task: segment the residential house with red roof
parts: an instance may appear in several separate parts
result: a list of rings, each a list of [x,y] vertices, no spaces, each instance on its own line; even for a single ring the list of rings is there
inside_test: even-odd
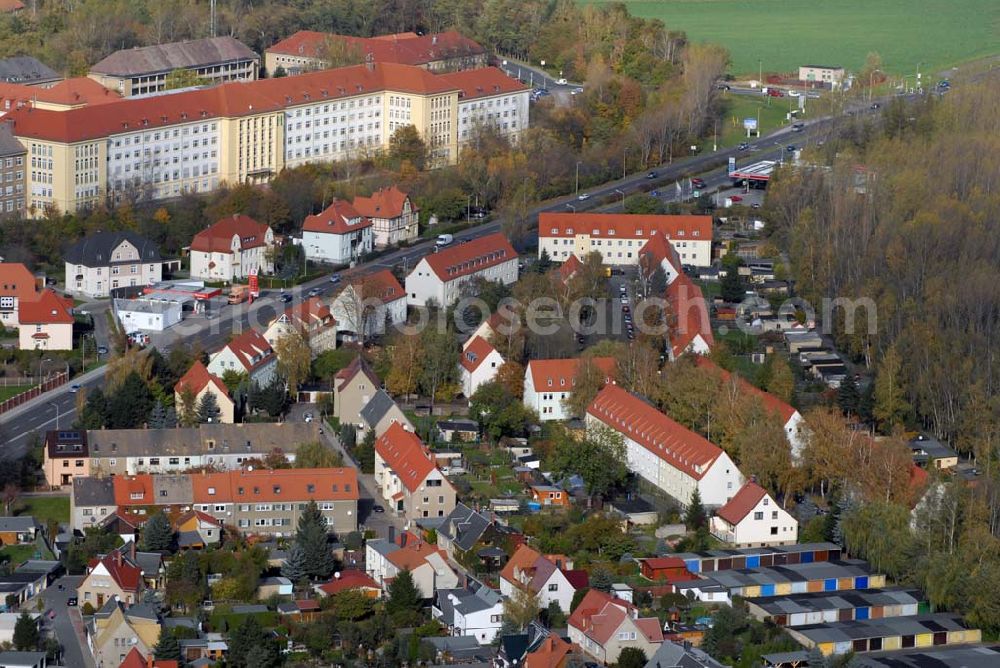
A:
[[[737,548],[750,547],[763,547],[795,544],[797,540],[798,524],[797,520],[774,500],[763,487],[751,480],[747,482],[726,504],[716,510],[715,516],[711,518],[710,527],[711,533],[720,540]]]
[[[668,302],[667,325],[667,332],[670,345],[668,351],[670,360],[674,360],[686,353],[701,355],[707,355],[715,345],[708,309],[701,290],[686,274],[680,273],[667,287],[666,297]]]
[[[499,282],[509,286],[518,279],[518,256],[505,236],[499,232],[443,248],[422,258],[406,278],[405,282],[408,304],[412,306],[423,306],[432,301],[440,307],[450,306],[461,298],[463,286],[476,279]]]
[[[144,587],[141,568],[118,550],[114,550],[103,557],[93,559],[88,563],[86,574],[77,589],[78,600],[81,606],[89,603],[98,609],[114,597],[126,604],[130,605],[139,601]]]
[[[35,300],[21,302],[18,315],[19,346],[20,350],[73,350],[73,330],[74,318],[72,314],[73,300],[59,296],[53,290],[47,289],[40,292]]]
[[[543,555],[526,545],[520,545],[500,572],[500,592],[506,597],[512,597],[517,589],[526,590],[538,597],[540,609],[544,609],[555,601],[565,613],[569,613],[575,592],[580,588],[587,586],[586,572],[580,571],[573,571],[571,562],[564,557],[553,555]]]
[[[382,594],[382,587],[369,575],[363,571],[352,569],[348,569],[335,573],[331,581],[313,586],[314,591],[326,596],[333,596],[344,591],[352,590],[360,592],[365,598],[378,599]]]
[[[418,228],[419,210],[406,192],[394,185],[388,188],[382,188],[374,192],[370,197],[358,196],[353,200],[352,205],[357,212],[371,221],[375,247],[382,248],[395,245],[418,238]]]
[[[574,254],[581,260],[593,251],[599,253],[605,265],[637,265],[641,251],[657,234],[669,241],[676,251],[682,264],[703,267],[711,266],[713,229],[711,215],[680,215],[548,212],[539,215],[539,255],[544,249],[553,261],[564,261]]]
[[[221,378],[230,370],[246,374],[249,380],[263,387],[268,386],[277,375],[277,355],[269,342],[257,330],[249,329],[236,336],[218,351],[211,355],[206,369],[212,374]]]
[[[318,262],[340,265],[346,265],[357,260],[374,249],[374,234],[371,220],[363,216],[347,201],[335,199],[322,213],[307,216],[303,223],[302,234],[302,243],[307,259]]]
[[[579,650],[572,644],[553,634],[547,637],[532,651],[527,654],[524,661],[525,668],[567,668],[571,655]]]
[[[409,521],[432,517],[444,517],[450,514],[456,505],[456,489],[437,467],[435,458],[420,438],[396,421],[376,440],[375,453],[374,477],[382,495],[392,510]]]
[[[299,332],[308,343],[314,358],[324,351],[335,349],[337,342],[337,321],[330,309],[319,297],[309,297],[299,303],[291,306],[269,323],[263,335],[272,347],[276,345],[278,340],[295,331]]]
[[[700,355],[695,357],[695,362],[698,367],[703,369],[708,373],[716,373],[724,383],[734,383],[739,391],[758,398],[766,410],[779,417],[784,427],[785,433],[790,445],[793,458],[799,459],[807,437],[807,427],[800,413],[795,408],[778,397],[755,386],[738,375],[734,375],[720,367],[708,357]]]
[[[193,398],[193,407],[197,409],[206,394],[214,395],[220,410],[218,421],[222,423],[230,424],[234,423],[235,407],[235,401],[230,397],[228,389],[219,376],[212,374],[200,360],[196,360],[191,367],[174,386],[174,405],[179,409],[184,406],[185,394],[189,391]]]
[[[604,386],[587,409],[586,422],[588,433],[607,427],[622,436],[626,447],[626,458],[629,469],[685,506],[689,504],[696,488],[704,505],[708,507],[719,507],[728,502],[743,485],[744,477],[727,453],[717,446],[673,420],[639,397],[616,385]]]
[[[157,659],[143,655],[137,647],[132,647],[118,668],[178,668],[179,664],[178,660],[171,660]]]
[[[587,654],[605,664],[616,663],[622,650],[629,647],[639,649],[647,656],[652,656],[663,641],[663,634],[658,617],[640,618],[636,606],[598,590],[590,590],[570,616],[568,622],[568,632],[570,641],[578,646]]]
[[[30,270],[22,263],[0,263],[0,325],[11,328],[18,326],[20,307],[22,303],[37,300],[38,284],[37,280]]]
[[[342,287],[331,301],[331,310],[338,323],[337,327],[338,337],[342,340],[366,340],[373,336],[384,334],[387,327],[405,322],[407,314],[406,295],[404,289],[390,269],[383,269],[378,271],[349,276],[344,282]]]
[[[275,243],[274,234],[270,227],[243,214],[235,214],[223,218],[194,236],[190,248],[190,277],[213,281],[233,282],[255,275],[272,273],[274,269],[272,253]]]
[[[654,557],[648,558],[638,559],[642,576],[650,580],[668,580],[671,578],[682,578],[686,580],[694,579],[694,577],[688,569],[684,560],[677,557]]]
[[[459,372],[463,395],[469,399],[482,385],[493,380],[504,363],[504,359],[489,341],[481,337],[476,337],[467,341],[459,358]]]
[[[458,108],[458,140],[460,146],[474,140],[481,128],[490,128],[515,143],[523,131],[528,128],[531,87],[524,84],[494,66],[481,69],[462,71],[440,75],[444,81],[459,89]]]
[[[444,589],[456,589],[459,585],[459,576],[448,563],[446,553],[435,545],[424,541],[412,533],[405,531],[395,537],[390,531],[390,539],[366,540],[365,565],[367,574],[386,589],[402,570],[408,570],[413,578],[415,585],[424,599],[433,599],[436,591]]]
[[[222,521],[200,510],[192,509],[172,519],[172,525],[177,535],[178,547],[186,549],[201,549],[220,543],[222,531]]]
[[[333,415],[343,424],[353,424],[357,425],[361,423],[361,413],[382,386],[381,381],[360,354],[349,365],[336,373],[333,382]]]
[[[356,53],[358,63],[369,57],[376,63],[397,63],[420,67],[433,71],[444,71],[485,67],[488,61],[486,50],[476,42],[455,31],[418,35],[412,32],[382,35],[368,38],[301,30],[265,49],[265,67],[272,76],[279,66],[290,74],[326,67],[325,56],[329,48],[345,48]]]
[[[567,410],[565,402],[571,397],[581,366],[581,358],[567,359],[537,359],[529,361],[525,371],[523,402],[525,406],[535,411],[541,421],[564,420],[579,416],[571,416]],[[592,371],[602,375],[602,385],[614,382],[617,376],[617,361],[610,357],[595,357],[590,360]]]

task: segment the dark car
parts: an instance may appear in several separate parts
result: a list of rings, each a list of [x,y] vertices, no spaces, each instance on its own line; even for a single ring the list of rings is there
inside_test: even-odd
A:
[[[287,303],[291,302],[293,298],[291,294],[287,293],[283,293],[280,298],[280,302]]]
[[[876,102],[872,103],[870,107],[872,111],[876,111],[881,107],[880,103]]]
[[[97,350],[98,354],[103,355],[108,354],[109,351],[107,347],[102,345],[97,348]]]
[[[797,150],[797,147],[794,145],[789,145],[786,147],[786,151],[791,153]]]
[[[376,513],[384,513],[385,511],[384,507],[380,505],[374,505],[373,508],[373,512]]]
[[[658,177],[658,173],[655,171],[650,171],[646,176],[647,179],[654,179]]]
[[[67,606],[70,607],[74,607],[78,605],[78,598],[74,596],[75,597],[69,597],[67,600]]]
[[[738,149],[740,151],[745,151],[750,149],[750,144],[747,142],[743,142],[739,144]]]

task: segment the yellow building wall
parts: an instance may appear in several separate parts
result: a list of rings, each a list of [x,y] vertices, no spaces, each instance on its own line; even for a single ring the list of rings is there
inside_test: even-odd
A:
[[[278,174],[284,166],[284,111],[278,110],[243,117],[223,119],[220,122],[220,180],[232,183],[246,183],[260,184],[265,183]]]
[[[26,205],[30,216],[39,217],[43,216],[46,205],[55,206],[60,212],[74,212],[86,204],[99,204],[106,194],[107,148],[105,139],[72,144],[18,137],[27,150],[25,166]],[[82,148],[90,147],[93,152],[90,156],[80,156],[80,160],[91,160],[91,165],[80,169],[81,176],[88,175],[86,183],[77,184],[77,147]],[[96,188],[96,195],[85,198],[77,198],[77,186],[87,185]],[[51,188],[51,197],[34,195],[36,187]],[[47,169],[48,160],[52,160],[52,170]],[[32,203],[37,203],[36,209],[31,211]],[[51,174],[51,183],[46,179]]]
[[[824,656],[828,656],[832,654],[835,648],[833,643],[820,643],[818,646],[819,650]]]
[[[901,649],[901,636],[891,636],[883,639],[883,650],[887,651],[892,650]]]
[[[787,595],[792,593],[792,583],[777,583],[775,589],[776,595]]]
[[[394,130],[390,130],[390,122],[395,121],[390,116],[390,96],[400,97],[409,101],[410,118],[408,123],[413,125],[430,149],[433,164],[456,164],[458,155],[458,92],[433,95],[424,95],[387,90],[383,96],[383,146],[387,149]]]
[[[744,598],[755,598],[760,596],[760,586],[746,586],[743,590],[743,594],[742,594]]]

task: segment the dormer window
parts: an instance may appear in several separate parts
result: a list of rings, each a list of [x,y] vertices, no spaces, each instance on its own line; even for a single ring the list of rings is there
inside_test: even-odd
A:
[[[216,489],[213,487],[209,487],[207,491],[209,495],[215,495],[216,493]]]
[[[281,487],[278,485],[274,485],[273,488],[273,493],[276,494],[280,494],[281,492]]]

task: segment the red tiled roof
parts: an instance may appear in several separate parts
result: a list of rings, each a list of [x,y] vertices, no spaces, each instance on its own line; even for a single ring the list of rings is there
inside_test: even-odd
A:
[[[759,398],[766,409],[779,415],[785,424],[792,419],[798,410],[774,395],[758,388],[738,375],[735,378],[741,391],[749,393]],[[695,359],[695,363],[702,368],[719,374],[724,382],[729,382],[733,377],[731,373],[715,364],[712,360],[707,357],[699,355]]]
[[[486,359],[489,355],[497,350],[485,339],[479,336],[475,336],[465,347],[460,356],[460,363],[463,368],[470,373],[474,372]]]
[[[355,208],[346,200],[335,200],[321,213],[305,217],[303,225],[303,231],[309,231],[317,233],[340,234],[345,234],[361,230],[372,225],[371,221],[361,216]]]
[[[335,322],[329,307],[317,297],[310,297],[303,301],[286,309],[283,314],[284,318],[297,327],[309,330],[317,323],[328,323],[331,327]]]
[[[416,541],[408,542],[406,546],[392,552],[387,555],[386,559],[400,570],[407,570],[412,571],[424,564],[429,556],[436,553],[443,556],[443,552],[434,545],[423,541],[418,540]]]
[[[666,569],[673,569],[677,568],[686,569],[686,564],[683,559],[676,557],[655,557],[653,558],[649,558],[641,559],[642,564],[646,565],[655,570]]]
[[[559,668],[568,655],[573,651],[573,646],[555,635],[549,635],[536,649],[525,657],[524,664],[526,668]]]
[[[591,589],[571,615],[568,621],[569,626],[576,628],[603,646],[609,641],[636,608],[626,601],[614,598],[606,593]],[[654,618],[633,619],[636,626],[650,642],[661,642],[663,638],[658,619]]]
[[[343,390],[350,381],[359,373],[364,374],[377,389],[381,386],[381,382],[370,367],[359,354],[349,365],[336,373],[334,377],[338,390]]]
[[[748,481],[727,503],[717,510],[716,515],[733,525],[739,524],[767,494],[766,490],[753,481]]]
[[[18,310],[18,319],[20,324],[73,324],[74,319],[69,310],[72,306],[73,302],[58,296],[54,291],[47,289],[41,292],[35,300],[20,302]]]
[[[436,467],[435,463],[421,440],[415,434],[404,429],[400,423],[394,422],[376,442],[376,451],[388,467],[392,469],[407,489],[411,492],[416,491],[426,478]]]
[[[405,290],[390,269],[383,269],[379,271],[352,276],[348,281],[349,285],[359,288],[363,299],[376,298],[386,304],[406,297]]]
[[[408,194],[400,190],[397,186],[393,185],[389,188],[376,190],[370,197],[357,196],[352,203],[354,208],[361,215],[370,218],[377,218],[390,219],[397,218],[403,215],[404,204],[408,198]],[[411,208],[414,213],[419,209],[411,203]]]
[[[149,662],[136,647],[132,647],[128,654],[119,666],[119,668],[178,668],[179,664],[177,660],[171,660],[153,659]]]
[[[714,347],[714,340],[707,308],[700,289],[685,273],[680,273],[673,282],[668,285],[666,296],[671,308],[672,323],[669,329],[669,337],[673,354],[675,358],[684,353],[699,334],[709,348]]]
[[[0,0],[0,12],[11,13],[22,10],[26,7],[21,0]]]
[[[545,391],[549,388],[561,391],[571,390],[575,383],[581,360],[580,358],[572,358],[568,359],[557,359],[529,360],[528,367],[536,391]],[[605,382],[610,382],[615,380],[617,376],[617,361],[611,357],[595,357],[591,359],[597,368],[605,374]]]
[[[460,90],[459,97],[460,101],[530,90],[530,87],[511,77],[494,66],[480,69],[460,71],[438,75],[444,80]]]
[[[153,480],[151,474],[139,474],[132,476],[114,476],[113,485],[115,504],[120,508],[124,506],[140,506],[155,504],[153,486]],[[131,497],[136,494],[136,498]]]
[[[0,296],[15,296],[21,302],[34,299],[37,292],[37,283],[33,274],[21,263],[0,263]]]
[[[589,586],[589,574],[587,571],[580,569],[573,569],[571,570],[561,569],[563,574],[572,587],[576,590],[582,589]]]
[[[701,479],[722,452],[720,448],[676,422],[642,400],[616,385],[604,385],[586,412],[645,448],[665,462],[695,479]]]
[[[215,473],[191,474],[193,501],[200,504],[240,502],[250,503],[265,502],[299,502],[313,499],[320,501],[357,500],[359,496],[357,470],[350,467],[337,468],[254,470],[238,470]]]
[[[317,587],[326,594],[331,596],[346,590],[363,588],[368,589],[381,590],[381,586],[376,581],[363,571],[351,569],[340,572],[339,576],[328,582]]]
[[[120,101],[123,97],[118,93],[106,88],[88,77],[75,77],[57,83],[49,88],[12,83],[0,83],[0,98],[6,108],[18,108],[36,103],[47,103],[67,106],[104,104],[109,102]]]
[[[209,383],[213,384],[222,397],[228,396],[228,389],[222,381],[216,376],[210,373],[205,366],[200,360],[196,360],[182,378],[175,385],[173,390],[177,393],[182,393],[185,387],[189,387],[195,395],[199,394]]]
[[[24,108],[11,111],[6,117],[14,121],[14,136],[66,142],[73,142],[148,129],[152,130],[181,123],[191,123],[253,115],[328,99],[344,98],[388,90],[425,94],[444,93],[456,90],[437,76],[418,67],[389,63],[375,63],[371,68],[361,65],[312,72],[296,76],[237,82],[149,97],[132,97],[113,102],[62,111]]]
[[[274,355],[274,351],[263,335],[252,328],[233,338],[224,348],[230,349],[235,355],[245,371],[249,372],[269,362]],[[259,355],[263,356],[255,363],[252,359]]]
[[[448,282],[481,271],[486,268],[517,259],[517,254],[506,237],[499,232],[471,240],[467,243],[458,244],[428,255],[424,259],[441,281]]]
[[[239,249],[243,250],[266,245],[266,235],[270,227],[243,214],[235,214],[223,218],[194,236],[191,246],[192,251],[215,253],[232,253],[232,241],[234,236],[238,236],[240,240]]]
[[[682,264],[676,249],[673,244],[669,242],[663,234],[654,234],[649,239],[639,252],[640,257],[644,255],[650,255],[659,263],[665,260],[673,267],[674,271],[679,274],[683,272]]]
[[[582,263],[575,254],[571,254],[562,264],[558,269],[561,280],[565,283],[571,279],[581,267]]]
[[[479,44],[455,31],[419,36],[413,33],[404,33],[368,38],[357,37],[309,31],[299,31],[268,48],[265,52],[313,58],[318,58],[327,41],[339,41],[356,48],[361,57],[371,54],[376,63],[399,63],[411,65],[421,65],[450,58],[483,54],[485,50]]]
[[[142,584],[141,569],[129,561],[118,549],[100,558],[94,558],[88,564],[88,574],[101,563],[108,572],[110,576],[121,589],[126,592],[138,592]]]
[[[669,239],[712,241],[712,217],[705,215],[658,215],[546,212],[539,216],[539,237],[573,237],[580,234],[603,238],[649,238],[658,233]]]

